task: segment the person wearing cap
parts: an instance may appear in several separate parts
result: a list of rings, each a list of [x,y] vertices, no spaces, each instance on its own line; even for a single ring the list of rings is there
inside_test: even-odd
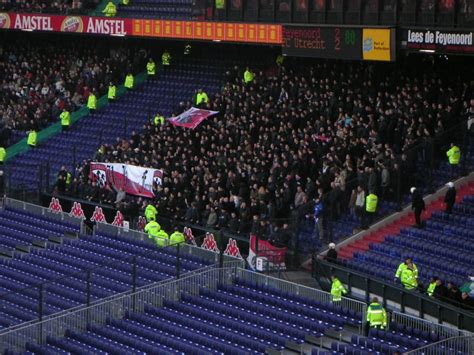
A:
[[[446,205],[446,212],[448,213],[452,213],[453,206],[455,202],[456,198],[456,193],[457,195],[456,189],[453,183],[454,182],[449,182],[445,185],[449,188],[448,189],[445,195],[444,201]]]
[[[422,196],[420,192],[414,187],[410,188],[410,192],[412,196],[412,209],[414,212],[417,227],[422,227],[421,214],[422,212],[425,208],[425,204]]]
[[[329,262],[336,262],[337,260],[338,254],[335,243],[330,243],[329,245],[329,249],[326,255],[326,260]]]

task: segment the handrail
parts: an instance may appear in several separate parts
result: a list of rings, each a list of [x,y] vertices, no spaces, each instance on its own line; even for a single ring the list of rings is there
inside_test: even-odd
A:
[[[436,355],[444,353],[463,354],[474,354],[474,335],[466,335],[468,336],[463,336],[447,338],[431,344],[426,345],[417,349],[412,350],[404,353],[404,355],[413,355],[417,354],[424,355],[429,355],[431,354]]]
[[[371,293],[381,295],[384,305],[386,305],[387,298],[399,304],[403,314],[405,307],[410,307],[418,311],[419,317],[423,319],[428,315],[437,318],[440,323],[444,322],[456,325],[460,328],[474,331],[474,312],[456,307],[423,294],[415,292],[366,274],[361,273],[335,263],[332,263],[313,257],[313,276],[317,278],[315,267],[319,266],[324,270],[329,271],[336,274],[342,281],[347,283],[349,289],[354,288],[365,290],[365,299],[369,303]],[[446,321],[445,317],[449,317],[450,321]],[[407,301],[410,305],[406,306]]]

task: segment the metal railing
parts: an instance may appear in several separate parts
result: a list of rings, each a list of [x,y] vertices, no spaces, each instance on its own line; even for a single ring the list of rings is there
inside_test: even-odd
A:
[[[258,285],[263,285],[303,297],[315,300],[319,302],[328,304],[332,302],[332,295],[328,292],[323,291],[273,277],[241,269],[237,269],[236,277],[240,279],[254,283]],[[365,325],[365,320],[367,308],[367,305],[363,302],[344,297],[338,305],[345,309],[355,311],[361,320],[361,326],[360,331],[363,332],[363,328]]]
[[[467,355],[474,354],[474,335],[454,337],[442,340],[425,346],[414,350],[403,353],[406,355],[446,355],[450,354],[455,355]]]
[[[457,328],[439,324],[426,320],[406,314],[395,311],[391,313],[391,321],[395,322],[395,323],[404,325],[404,326],[409,328],[418,329],[425,332],[437,334],[441,338],[447,338],[469,336],[474,336],[471,332],[465,330],[461,330]]]
[[[31,213],[37,215],[46,216],[48,219],[60,221],[79,226],[83,223],[81,220],[70,216],[66,212],[55,213],[51,213],[48,208],[26,202],[14,199],[7,197],[3,198],[3,206]]]
[[[132,294],[128,294],[81,309],[65,313],[55,317],[0,334],[0,351],[3,352],[8,349],[14,351],[24,351],[27,342],[44,343],[48,336],[57,337],[62,337],[67,329],[78,331],[85,331],[88,325],[104,325],[108,319],[122,319],[127,312],[143,312],[145,305],[161,307],[164,300],[179,300],[182,293],[193,295],[199,295],[199,289],[203,287],[212,290],[216,290],[219,284],[231,284],[235,278],[236,268],[226,268],[209,270],[149,287]]]

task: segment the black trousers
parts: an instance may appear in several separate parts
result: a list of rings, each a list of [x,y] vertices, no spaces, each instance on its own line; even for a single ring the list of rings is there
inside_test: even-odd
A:
[[[414,211],[416,223],[417,226],[421,226],[421,217],[422,209],[420,208],[415,208]]]
[[[452,211],[454,203],[447,203],[446,206],[446,212],[448,213],[452,213]]]

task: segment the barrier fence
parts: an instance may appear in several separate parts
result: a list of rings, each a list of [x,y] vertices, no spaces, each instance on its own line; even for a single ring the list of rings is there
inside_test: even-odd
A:
[[[448,354],[457,355],[470,354],[474,354],[474,336],[468,336],[454,337],[442,340],[432,344],[404,353],[406,355],[444,355]]]
[[[429,333],[434,333],[438,335],[442,338],[447,338],[469,336],[473,336],[473,333],[453,327],[448,326],[439,324],[426,320],[406,314],[393,311],[395,312],[391,312],[391,321],[395,322],[398,324],[402,324],[406,327],[414,329],[420,329],[421,331],[425,331]]]

